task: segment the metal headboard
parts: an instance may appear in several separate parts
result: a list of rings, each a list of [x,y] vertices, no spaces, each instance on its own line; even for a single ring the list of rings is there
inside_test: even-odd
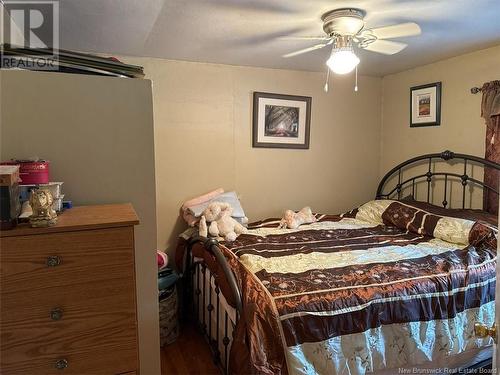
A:
[[[389,171],[382,179],[379,184],[376,195],[377,199],[401,199],[403,190],[411,185],[412,194],[415,195],[415,186],[420,182],[427,182],[427,202],[430,202],[432,189],[431,184],[439,179],[433,179],[434,176],[444,179],[444,197],[442,202],[443,208],[448,208],[448,180],[460,181],[462,188],[462,208],[465,208],[466,194],[466,187],[469,185],[475,185],[493,192],[498,195],[499,193],[496,189],[473,177],[467,174],[467,166],[474,164],[495,169],[500,171],[500,164],[475,156],[464,154],[458,154],[448,150],[441,153],[427,154],[412,158],[398,165]],[[442,160],[449,162],[453,160],[454,164],[459,163],[463,163],[463,173],[459,174],[454,172],[433,172],[432,168],[435,162]],[[427,172],[403,179],[403,168],[406,173],[410,171],[404,167],[411,166],[421,165],[423,161],[427,161],[428,165]],[[384,190],[388,181],[392,178],[396,179],[397,175],[397,182],[394,187],[384,194]]]

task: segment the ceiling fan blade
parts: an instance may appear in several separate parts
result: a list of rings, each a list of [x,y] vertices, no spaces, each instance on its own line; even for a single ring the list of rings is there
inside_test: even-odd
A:
[[[291,40],[289,41],[298,40],[326,40],[331,39],[327,36],[287,36],[285,37],[280,37],[279,40]]]
[[[379,39],[387,39],[403,37],[421,35],[421,29],[419,25],[412,22],[407,22],[409,23],[404,23],[388,26],[371,29],[371,32]]]
[[[332,43],[331,42],[330,40],[328,43],[324,43],[315,45],[307,48],[296,51],[283,55],[284,58],[287,58],[295,56],[309,52],[319,49],[320,49]]]
[[[368,44],[367,46],[362,48],[370,51],[388,55],[392,55],[397,53],[401,51],[408,46],[404,43],[385,40],[378,39],[372,43]]]

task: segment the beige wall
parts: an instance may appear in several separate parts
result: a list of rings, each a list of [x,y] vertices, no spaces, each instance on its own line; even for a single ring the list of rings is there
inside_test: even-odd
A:
[[[251,221],[274,215],[280,216],[285,208],[299,209],[307,204],[319,212],[338,212],[349,208],[374,196],[377,182],[380,139],[380,110],[381,82],[380,78],[360,77],[359,93],[353,91],[354,75],[334,79],[330,94],[323,93],[324,74],[318,73],[280,70],[150,59],[123,58],[128,62],[144,65],[147,76],[153,81],[155,126],[158,227],[158,246],[172,251],[179,232],[185,228],[178,215],[181,202],[220,186],[228,191],[234,188],[241,196],[242,203]],[[252,94],[256,91],[312,96],[311,140],[309,150],[297,150],[252,148]]]
[[[136,229],[136,271],[141,375],[157,375],[160,370],[157,290],[155,246],[156,242],[156,218],[153,123],[151,82],[147,80],[135,80],[89,76],[21,71],[2,71],[0,75],[1,83],[1,159],[34,157],[43,157],[51,161],[51,179],[57,181],[64,181],[63,189],[67,199],[72,199],[75,205],[127,202],[131,202],[139,216],[141,223]]]
[[[481,94],[471,95],[470,87],[480,86],[485,82],[496,79],[500,79],[500,46],[460,56],[392,75],[384,76],[383,81],[382,133],[380,171],[381,175],[395,164],[416,155],[427,153],[438,152],[448,149],[457,152],[484,157],[485,133],[486,129],[483,120],[480,116]],[[442,81],[442,111],[441,125],[436,127],[409,128],[409,89],[413,86],[429,83],[436,81]]]

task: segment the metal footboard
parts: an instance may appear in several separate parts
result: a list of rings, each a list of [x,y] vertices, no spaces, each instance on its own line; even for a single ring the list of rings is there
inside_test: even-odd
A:
[[[241,294],[236,279],[219,247],[218,240],[211,238],[205,238],[196,236],[187,241],[184,262],[184,286],[186,309],[191,312],[197,326],[209,343],[214,362],[224,374],[228,374],[229,364],[229,356],[233,333],[237,323],[242,307]],[[235,309],[228,304],[220,289],[215,277],[202,259],[195,258],[192,253],[192,247],[196,244],[202,244],[206,250],[213,254],[221,267],[228,282],[236,305]]]

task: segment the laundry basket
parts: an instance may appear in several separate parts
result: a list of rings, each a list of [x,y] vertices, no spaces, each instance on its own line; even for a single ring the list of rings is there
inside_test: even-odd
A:
[[[169,268],[166,268],[159,272],[158,273],[158,296],[160,311],[160,342],[161,346],[170,344],[176,340],[179,335],[178,303],[176,282],[179,277],[175,271]]]

